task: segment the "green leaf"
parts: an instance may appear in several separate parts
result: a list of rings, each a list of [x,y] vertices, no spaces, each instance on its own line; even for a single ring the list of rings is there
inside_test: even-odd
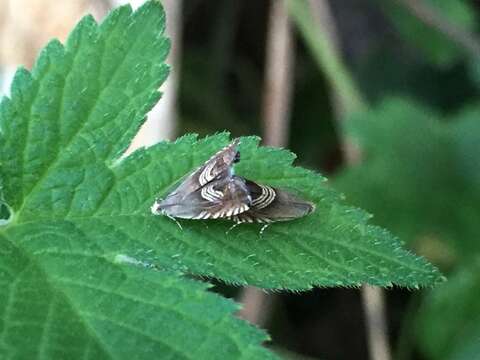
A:
[[[478,359],[480,352],[480,307],[480,299],[478,295],[480,291],[480,262],[477,260],[462,267],[450,277],[448,282],[433,290],[425,297],[415,325],[416,330],[416,338],[424,353],[431,359],[453,359],[457,360]]]
[[[66,224],[63,230],[60,224],[45,224],[52,236],[30,236],[21,234],[29,229],[17,228],[9,238],[2,237],[0,244],[0,254],[2,258],[0,284],[2,291],[0,295],[0,353],[2,359],[146,359],[153,356],[186,359],[211,358],[221,359],[230,358],[271,358],[270,354],[256,344],[267,337],[230,314],[239,307],[229,300],[205,291],[207,286],[196,281],[184,279],[176,274],[142,269],[130,265],[139,265],[133,258],[120,254],[111,259],[103,254],[100,248],[71,225]],[[11,239],[24,239],[33,243],[29,253],[12,243]]]
[[[0,150],[3,200],[0,242],[0,358],[5,359],[87,359],[208,358],[271,358],[271,354],[258,345],[266,335],[232,316],[237,307],[230,301],[205,291],[208,286],[166,271],[156,271],[133,256],[152,253],[137,237],[134,244],[121,244],[129,239],[117,225],[132,216],[131,230],[138,229],[148,214],[137,211],[136,219],[133,210],[142,195],[142,201],[152,201],[152,197],[136,193],[133,185],[127,193],[128,182],[132,180],[119,159],[144,119],[145,114],[159,98],[158,88],[167,76],[168,69],[164,62],[170,44],[163,34],[165,20],[163,11],[158,2],[151,1],[133,14],[128,6],[117,9],[99,26],[89,17],[84,18],[70,36],[65,47],[56,41],[51,42],[39,57],[32,74],[22,69],[18,71],[13,84],[11,100],[4,98],[0,108]],[[143,194],[150,193],[149,185],[143,180]]]
[[[342,171],[335,180],[336,187],[346,193],[349,200],[373,213],[376,223],[389,228],[407,242],[417,241],[419,245],[425,245],[428,255],[449,266],[458,256],[470,257],[479,251],[478,204],[480,200],[480,162],[477,155],[480,150],[480,125],[478,121],[480,107],[472,107],[446,119],[426,108],[405,99],[391,99],[385,101],[373,111],[360,114],[349,121],[351,136],[357,139],[364,152],[365,163]]]
[[[20,69],[14,80],[11,99],[4,98],[0,107],[0,172],[2,180],[3,220],[0,224],[0,279],[3,291],[0,297],[0,353],[7,358],[148,358],[152,355],[175,358],[229,357],[234,358],[263,358],[272,356],[258,345],[266,336],[231,316],[232,303],[204,291],[206,287],[180,277],[178,272],[218,278],[229,283],[258,285],[265,288],[299,290],[318,286],[356,286],[365,283],[387,286],[394,284],[411,287],[434,284],[441,279],[439,272],[429,263],[401,248],[400,243],[386,231],[366,223],[369,217],[365,212],[344,205],[339,195],[329,188],[322,177],[304,169],[290,166],[295,156],[287,151],[256,147],[257,138],[244,138],[242,145],[242,161],[237,168],[239,174],[268,184],[289,188],[317,204],[316,213],[297,221],[273,224],[260,236],[257,224],[245,224],[227,233],[231,222],[182,220],[183,230],[167,217],[152,216],[150,207],[157,195],[165,196],[173,185],[230,141],[227,134],[220,134],[198,141],[195,136],[186,136],[173,143],[164,142],[147,149],[141,149],[126,158],[121,157],[148,111],[159,98],[158,88],[168,74],[164,62],[169,42],[163,37],[164,15],[158,1],[150,1],[133,14],[128,6],[117,9],[98,27],[90,17],[85,18],[72,33],[65,47],[54,40],[42,53],[31,73]]]
[[[406,42],[410,43],[417,47],[428,60],[438,66],[443,67],[452,65],[464,56],[461,49],[450,39],[444,34],[437,29],[427,25],[425,21],[421,19],[405,8],[406,6],[395,1],[379,1],[378,3],[389,17]],[[475,11],[470,3],[464,0],[451,1],[435,0],[423,0],[426,6],[450,23],[455,27],[469,31],[473,31],[476,23],[475,15]]]
[[[339,196],[326,186],[323,178],[306,170],[289,166],[294,157],[290,152],[266,148],[255,148],[256,139],[246,137],[241,146],[242,160],[237,168],[237,173],[275,186],[295,188],[301,195],[316,202],[317,210],[314,214],[298,221],[273,224],[260,236],[260,225],[243,225],[226,234],[231,224],[223,221],[183,221],[183,232],[168,218],[146,219],[146,230],[142,237],[143,241],[154,247],[157,242],[162,242],[162,254],[168,254],[167,258],[162,260],[164,266],[178,266],[193,273],[220,278],[228,282],[238,284],[252,284],[267,288],[307,289],[313,285],[332,286],[338,285],[349,286],[367,282],[380,285],[389,285],[393,283],[406,286],[429,284],[438,279],[438,274],[422,260],[412,256],[400,248],[399,244],[386,231],[366,225],[368,215],[339,203]],[[150,151],[159,151],[153,158],[162,159],[154,170],[155,178],[148,182],[158,185],[156,191],[162,196],[180,178],[203,162],[217,150],[228,142],[226,135],[218,135],[199,142],[192,137],[183,138],[174,144],[162,144]],[[144,152],[125,162],[125,166],[141,167],[141,160],[151,165],[151,158],[146,159]],[[145,171],[137,170],[139,180],[148,176]],[[123,231],[139,233],[126,224]],[[151,201],[142,205],[146,213]],[[158,233],[152,233],[149,229],[155,228]],[[166,178],[165,171],[170,178]]]

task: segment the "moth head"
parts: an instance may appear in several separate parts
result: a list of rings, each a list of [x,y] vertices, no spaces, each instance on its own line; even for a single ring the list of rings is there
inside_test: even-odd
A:
[[[233,163],[237,163],[240,162],[240,152],[237,150],[235,153]]]
[[[156,199],[151,208],[152,214],[157,215],[162,215],[171,218],[179,217],[180,218],[191,218],[196,215],[196,208],[194,203],[188,201],[182,202],[181,198],[176,194],[167,196],[165,199]]]
[[[166,215],[166,211],[164,207],[162,205],[162,199],[156,199],[152,206],[151,205],[151,210],[152,214],[157,215]]]

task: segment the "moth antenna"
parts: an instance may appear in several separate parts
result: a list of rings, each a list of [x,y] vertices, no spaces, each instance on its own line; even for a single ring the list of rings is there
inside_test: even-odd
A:
[[[167,217],[175,222],[179,227],[183,232],[183,228],[179,222],[173,217],[167,214],[163,214]]]

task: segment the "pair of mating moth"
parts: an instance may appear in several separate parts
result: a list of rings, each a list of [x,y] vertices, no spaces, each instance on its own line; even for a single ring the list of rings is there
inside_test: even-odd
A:
[[[224,219],[231,220],[237,223],[253,222],[268,223],[279,221],[286,221],[302,217],[314,211],[315,205],[280,189],[257,183],[234,174],[233,165],[240,161],[240,154],[237,148],[240,140],[236,138],[233,142],[218,152],[197,169],[190,174],[164,199],[157,199],[151,207],[152,213],[156,215],[164,215],[171,218],[196,219]]]

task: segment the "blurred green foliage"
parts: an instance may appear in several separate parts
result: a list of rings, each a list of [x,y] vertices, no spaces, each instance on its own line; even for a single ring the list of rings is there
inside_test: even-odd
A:
[[[468,360],[478,359],[480,355],[480,302],[479,298],[480,290],[480,262],[478,258],[477,261],[463,267],[451,275],[450,281],[428,295],[419,311],[415,326],[415,334],[423,351],[432,359],[445,359]]]
[[[479,207],[480,201],[480,109],[479,105],[466,107],[454,115],[444,116],[411,100],[394,98],[385,101],[374,109],[354,116],[348,122],[348,130],[353,138],[358,140],[364,160],[359,165],[343,169],[334,180],[334,186],[344,191],[348,200],[359,206],[364,207],[374,215],[373,221],[390,229],[419,252],[444,269],[453,272],[448,282],[427,294],[414,320],[408,327],[416,329],[414,340],[431,359],[476,359],[480,351],[478,340],[480,333],[479,263],[480,245]]]
[[[345,193],[348,201],[365,208],[373,214],[373,221],[391,230],[412,248],[426,256],[450,275],[446,284],[422,295],[420,308],[411,305],[411,314],[405,315],[406,346],[419,349],[426,359],[478,359],[479,318],[478,275],[480,223],[480,60],[447,35],[405,7],[406,1],[384,1],[372,0],[362,2],[331,2],[347,64],[356,85],[369,107],[364,111],[354,113],[343,121],[347,134],[336,123],[335,104],[332,100],[331,69],[338,69],[337,64],[326,65],[314,60],[320,48],[304,39],[323,41],[322,34],[306,34],[309,26],[297,27],[296,71],[290,140],[290,146],[298,154],[301,162],[328,172],[338,171],[331,184]],[[254,27],[258,35],[255,50],[252,44],[245,46],[241,36],[245,29],[242,22],[232,21],[236,27],[229,36],[237,41],[236,50],[214,40],[215,34],[226,29],[218,24],[210,32],[209,47],[201,46],[185,50],[194,56],[184,56],[188,62],[203,58],[204,69],[210,68],[223,82],[212,82],[211,72],[187,69],[188,81],[183,82],[182,118],[188,127],[200,116],[206,122],[196,127],[210,131],[228,127],[238,134],[259,131],[262,73],[258,50],[264,48],[264,28]],[[478,34],[478,5],[472,1],[423,0],[423,4],[444,23],[475,38]],[[354,167],[343,167],[339,141],[346,134],[361,146],[363,161]],[[196,107],[190,106],[205,88],[215,83],[217,96],[206,101],[210,106],[209,112],[198,102]],[[354,51],[356,45],[346,30],[350,24],[367,45],[360,51]],[[230,55],[212,66],[216,54],[223,50]],[[250,7],[250,19],[266,16],[263,8],[255,13]],[[238,54],[239,47],[255,54],[253,59]],[[243,16],[247,5],[237,6],[237,20]],[[372,28],[364,25],[357,17],[365,15]],[[364,9],[364,14],[359,14],[351,9]]]
[[[332,183],[347,195],[347,199],[371,212],[374,216],[373,221],[390,229],[412,247],[451,274],[447,283],[425,294],[419,309],[411,308],[402,335],[410,339],[402,345],[411,349],[400,349],[399,354],[409,354],[415,344],[428,359],[478,359],[480,352],[479,340],[480,300],[478,296],[480,247],[480,105],[478,101],[479,59],[472,58],[437,29],[431,28],[398,3],[384,2],[382,8],[395,26],[403,41],[398,48],[387,43],[379,44],[356,69],[360,86],[374,106],[370,110],[355,114],[345,121],[347,134],[357,142],[362,152],[362,162],[355,166],[341,169]],[[463,30],[474,30],[476,15],[470,2],[453,2],[427,1],[440,15]],[[418,53],[407,51],[410,44],[418,48]]]
[[[387,15],[393,23],[401,36],[409,43],[415,46],[428,61],[437,66],[442,67],[446,67],[451,66],[462,58],[462,49],[444,34],[428,24],[432,16],[440,18],[459,28],[470,31],[474,29],[476,22],[473,6],[470,1],[464,0],[447,1],[443,0],[427,0],[419,1],[413,6],[420,10],[423,16],[421,17],[414,16],[411,9],[406,8],[405,3],[413,4],[416,2],[408,1],[388,1],[377,1]],[[428,11],[421,11],[426,8]],[[422,6],[424,2],[426,6]]]
[[[443,117],[434,111],[411,101],[396,98],[384,102],[374,109],[354,115],[346,124],[351,137],[358,140],[364,160],[361,164],[344,169],[335,179],[335,186],[346,193],[350,201],[365,207],[374,214],[376,222],[392,230],[407,242],[437,241],[444,243],[444,251],[452,251],[437,260],[471,256],[480,249],[480,230],[478,222],[478,205],[480,201],[480,139],[480,108],[473,107],[465,110],[454,116]]]

